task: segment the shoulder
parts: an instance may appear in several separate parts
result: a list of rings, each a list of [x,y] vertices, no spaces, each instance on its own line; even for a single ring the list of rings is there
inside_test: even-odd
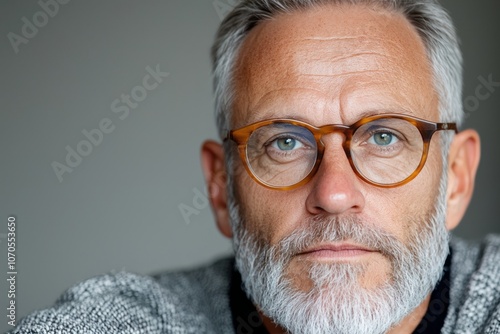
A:
[[[481,241],[473,243],[454,238],[451,243],[452,253],[450,300],[450,318],[455,318],[455,328],[454,333],[500,333],[500,235],[489,235]]]
[[[202,314],[209,319],[211,324],[218,329],[216,333],[224,333],[221,328],[232,328],[232,316],[231,316],[229,295],[231,280],[234,268],[234,259],[228,258],[216,262],[208,266],[205,266],[191,270],[161,273],[154,276],[155,280],[165,289],[175,296],[176,299],[189,305],[190,309],[197,314]]]
[[[468,242],[458,238],[454,237],[451,242],[452,256],[452,276],[455,272],[457,278],[462,279],[468,282],[472,281],[476,282],[480,281],[493,287],[499,288],[500,284],[500,235],[489,235],[479,242]]]
[[[230,260],[224,260],[211,265],[189,271],[163,274],[156,277],[139,275],[125,272],[104,275],[89,279],[67,290],[51,308],[35,312],[23,319],[10,334],[35,333],[80,333],[84,332],[97,333],[220,333],[213,324],[211,319],[205,314],[196,299],[203,299],[209,303],[210,298],[199,288],[200,282],[196,278],[203,272],[210,273],[215,277],[219,277],[219,286],[223,284],[224,270],[231,268]],[[230,278],[226,277],[225,282],[227,285]]]

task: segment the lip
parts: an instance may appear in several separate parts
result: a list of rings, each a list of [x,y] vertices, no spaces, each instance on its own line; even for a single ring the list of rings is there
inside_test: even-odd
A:
[[[330,243],[326,244],[316,245],[312,247],[308,248],[304,251],[297,254],[299,256],[310,257],[320,259],[332,259],[353,258],[371,254],[377,252],[377,250],[361,245],[356,244],[352,243]]]

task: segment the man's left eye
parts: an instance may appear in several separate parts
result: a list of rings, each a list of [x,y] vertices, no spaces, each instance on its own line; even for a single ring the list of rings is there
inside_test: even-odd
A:
[[[393,134],[389,132],[377,132],[372,135],[369,140],[369,143],[381,146],[387,146],[396,143],[399,139]]]

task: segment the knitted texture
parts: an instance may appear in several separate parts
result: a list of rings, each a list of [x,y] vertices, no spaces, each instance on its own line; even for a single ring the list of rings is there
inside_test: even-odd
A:
[[[124,272],[92,278],[69,289],[63,294],[52,308],[35,312],[24,318],[9,334],[43,333],[170,333],[174,334],[195,333],[200,334],[204,333],[217,334],[234,333],[231,311],[229,305],[229,287],[233,263],[233,259],[225,259],[205,267],[188,271],[168,273],[146,277]],[[478,244],[469,244],[464,241],[454,238],[451,243],[453,253],[449,284],[450,292],[449,307],[442,333],[447,334],[468,334],[475,333],[496,334],[500,333],[500,236],[489,236]],[[435,305],[430,305],[430,309],[438,316],[440,309],[439,300]]]
[[[444,326],[442,330],[442,334],[467,334],[474,333],[495,334],[500,333],[500,236],[489,235],[480,245],[470,245],[460,239],[453,239],[451,244],[453,252],[451,271],[450,304]]]

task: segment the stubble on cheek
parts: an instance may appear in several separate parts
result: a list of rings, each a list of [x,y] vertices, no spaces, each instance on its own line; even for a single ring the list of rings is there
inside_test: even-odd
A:
[[[291,234],[295,229],[299,228],[300,220],[301,212],[302,206],[292,201],[293,196],[288,192],[267,189],[250,180],[251,183],[245,182],[241,182],[242,186],[238,190],[237,200],[240,205],[240,213],[243,218],[244,228],[253,235],[261,242],[265,242],[269,246],[277,245],[281,240]]]

